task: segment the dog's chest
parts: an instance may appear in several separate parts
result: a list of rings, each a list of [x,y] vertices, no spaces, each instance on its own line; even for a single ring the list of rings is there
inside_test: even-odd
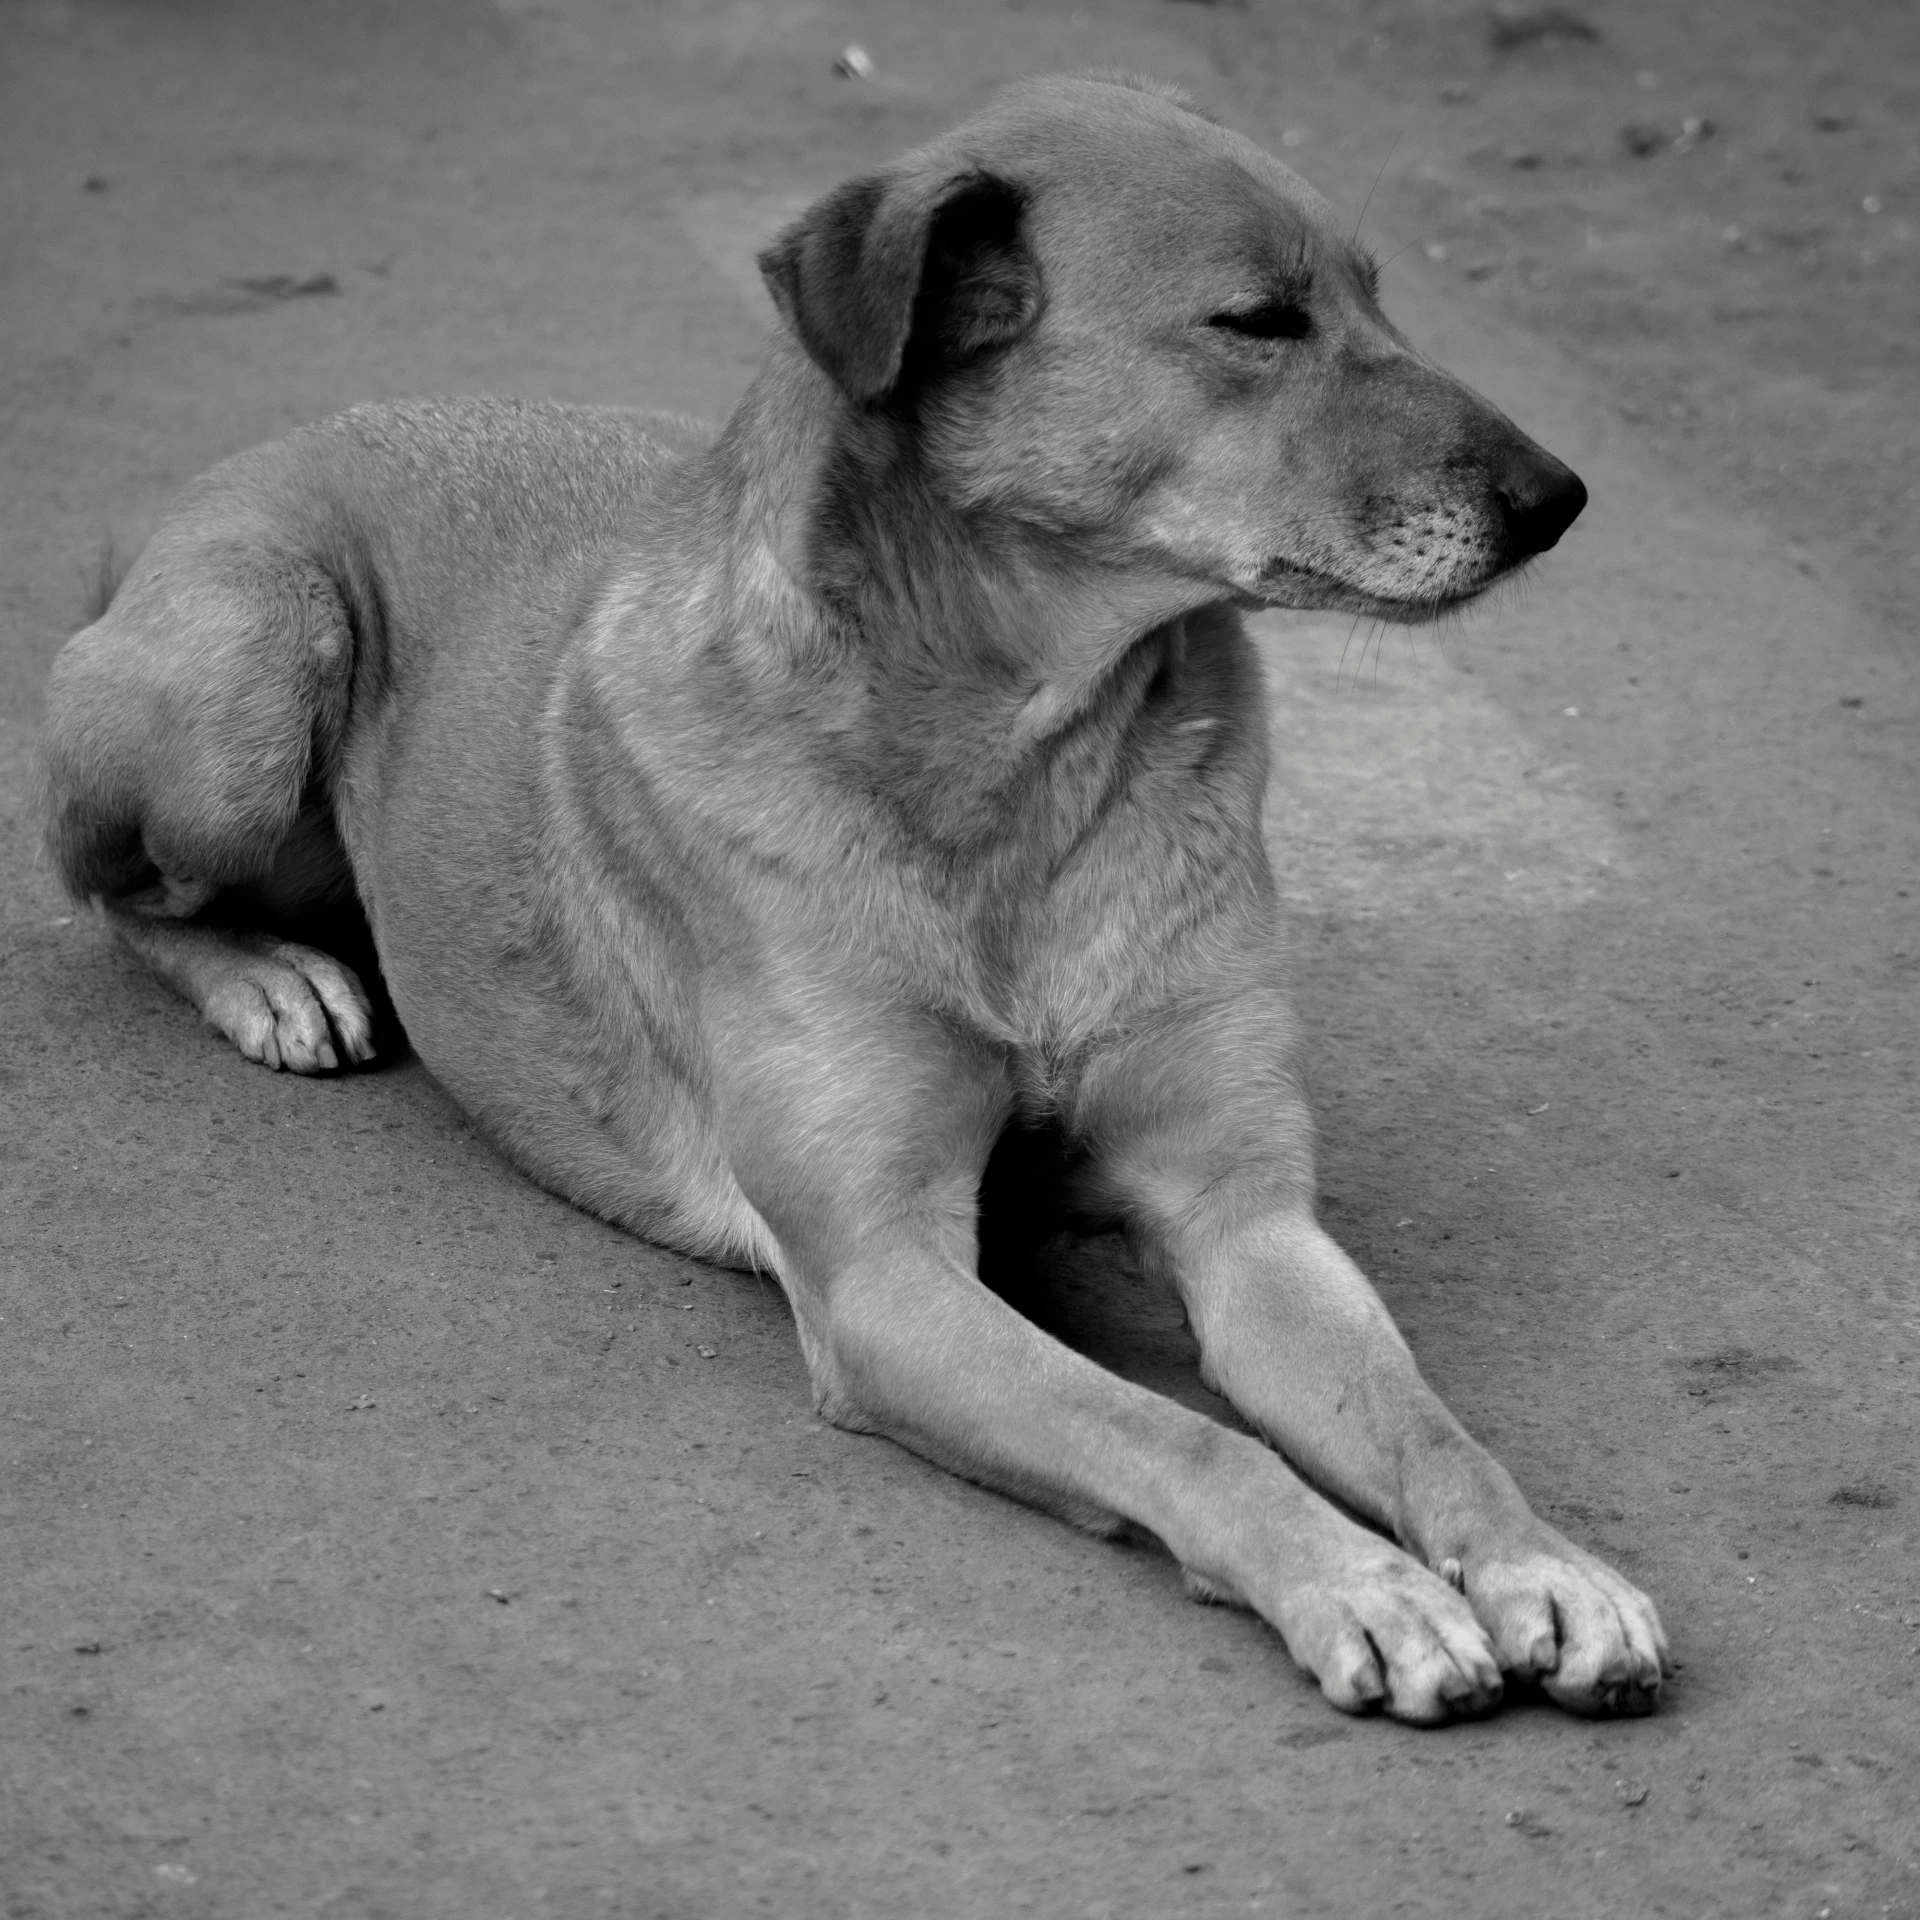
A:
[[[1039,1067],[1072,1059],[1086,1046],[1178,995],[1206,968],[1226,922],[1266,916],[1269,890],[1259,833],[1257,789],[1237,778],[1208,787],[1178,768],[1150,770],[1078,832],[1003,849],[967,870],[907,867],[894,876],[892,910],[862,931],[874,964],[899,990]]]
[[[811,714],[766,712],[747,687],[662,675],[642,702],[582,685],[562,708],[547,764],[568,853],[534,885],[575,933],[571,945],[606,952],[606,935],[629,959],[604,971],[644,998],[669,990],[703,1001],[702,979],[724,982],[717,1000],[738,1015],[757,1000],[804,1024],[825,1016],[836,1028],[926,1019],[1029,1063],[1064,1060],[1183,989],[1216,945],[1221,922],[1261,896],[1264,865],[1258,826],[1265,760],[1245,701],[1231,702],[1213,685],[1142,672],[1139,687],[1011,779],[971,766],[933,734],[919,759],[868,750]]]

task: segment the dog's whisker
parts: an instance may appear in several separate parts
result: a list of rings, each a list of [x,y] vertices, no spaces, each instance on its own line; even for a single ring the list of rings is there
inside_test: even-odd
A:
[[[1404,129],[1397,133],[1370,186],[1354,225],[1349,244],[1357,244],[1360,231],[1374,195],[1404,135]]]
[[[1354,635],[1358,630],[1363,616],[1355,614],[1343,645],[1336,671],[1336,682],[1335,691],[1337,696],[1341,691],[1341,683],[1348,654]]]

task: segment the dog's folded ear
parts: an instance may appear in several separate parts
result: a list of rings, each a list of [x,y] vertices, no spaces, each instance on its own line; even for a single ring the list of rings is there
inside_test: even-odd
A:
[[[977,170],[943,174],[905,170],[852,179],[815,204],[758,256],[758,264],[779,310],[810,355],[858,405],[871,405],[894,394],[903,384],[967,362],[1024,334],[1040,308],[1039,276],[1020,232],[1024,198],[1011,184]]]

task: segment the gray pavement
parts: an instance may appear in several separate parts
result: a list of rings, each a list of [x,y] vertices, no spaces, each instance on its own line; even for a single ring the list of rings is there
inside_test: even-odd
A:
[[[1533,1703],[1436,1735],[1334,1715],[1251,1617],[1189,1605],[1163,1554],[1100,1543],[813,1418],[787,1312],[771,1286],[676,1259],[568,1210],[507,1169],[411,1060],[323,1083],[272,1076],[227,1051],[60,899],[35,855],[29,760],[42,680],[105,539],[136,544],[177,485],[222,454],[361,397],[478,389],[725,412],[769,320],[746,262],[785,207],[950,120],[1016,72],[1123,62],[1185,80],[1227,119],[1275,138],[1259,87],[1223,65],[1207,8],[464,5],[402,8],[9,6],[0,153],[18,218],[0,298],[0,913],[0,1593],[0,1914],[55,1916],[802,1915],[1917,1915],[1920,1602],[1915,1087],[1914,656],[1768,529],[1653,453],[1587,372],[1413,255],[1388,280],[1396,318],[1588,478],[1590,513],[1522,593],[1437,635],[1265,620],[1279,762],[1271,817],[1315,1050],[1329,1223],[1377,1278],[1435,1383],[1551,1515],[1658,1597],[1685,1668],[1653,1721],[1585,1725]],[[1178,1313],[1098,1244],[1062,1265],[1059,1321],[1101,1359],[1204,1404]],[[1329,79],[1320,113],[1394,135],[1363,84]],[[885,55],[875,83],[836,79],[831,58],[852,40]]]

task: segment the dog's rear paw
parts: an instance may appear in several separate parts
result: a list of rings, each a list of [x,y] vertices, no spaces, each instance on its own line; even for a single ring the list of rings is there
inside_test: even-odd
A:
[[[201,1003],[204,1018],[249,1058],[273,1068],[312,1074],[369,1061],[374,1053],[371,1005],[361,983],[352,971],[319,950],[290,943],[262,941],[254,952],[235,952],[219,978],[208,986]]]
[[[1503,1680],[1493,1646],[1469,1606],[1448,1586],[1398,1550],[1382,1546],[1343,1572],[1343,1577],[1292,1596],[1284,1611],[1283,1632],[1292,1656],[1316,1676],[1327,1699],[1343,1711],[1358,1713],[1379,1707],[1396,1719],[1426,1725],[1487,1713],[1500,1703]]]
[[[1466,1591],[1507,1672],[1536,1681],[1559,1706],[1587,1715],[1646,1714],[1656,1708],[1663,1678],[1672,1669],[1666,1640],[1652,1601],[1603,1563],[1536,1520],[1537,1531],[1519,1550],[1465,1561]]]

